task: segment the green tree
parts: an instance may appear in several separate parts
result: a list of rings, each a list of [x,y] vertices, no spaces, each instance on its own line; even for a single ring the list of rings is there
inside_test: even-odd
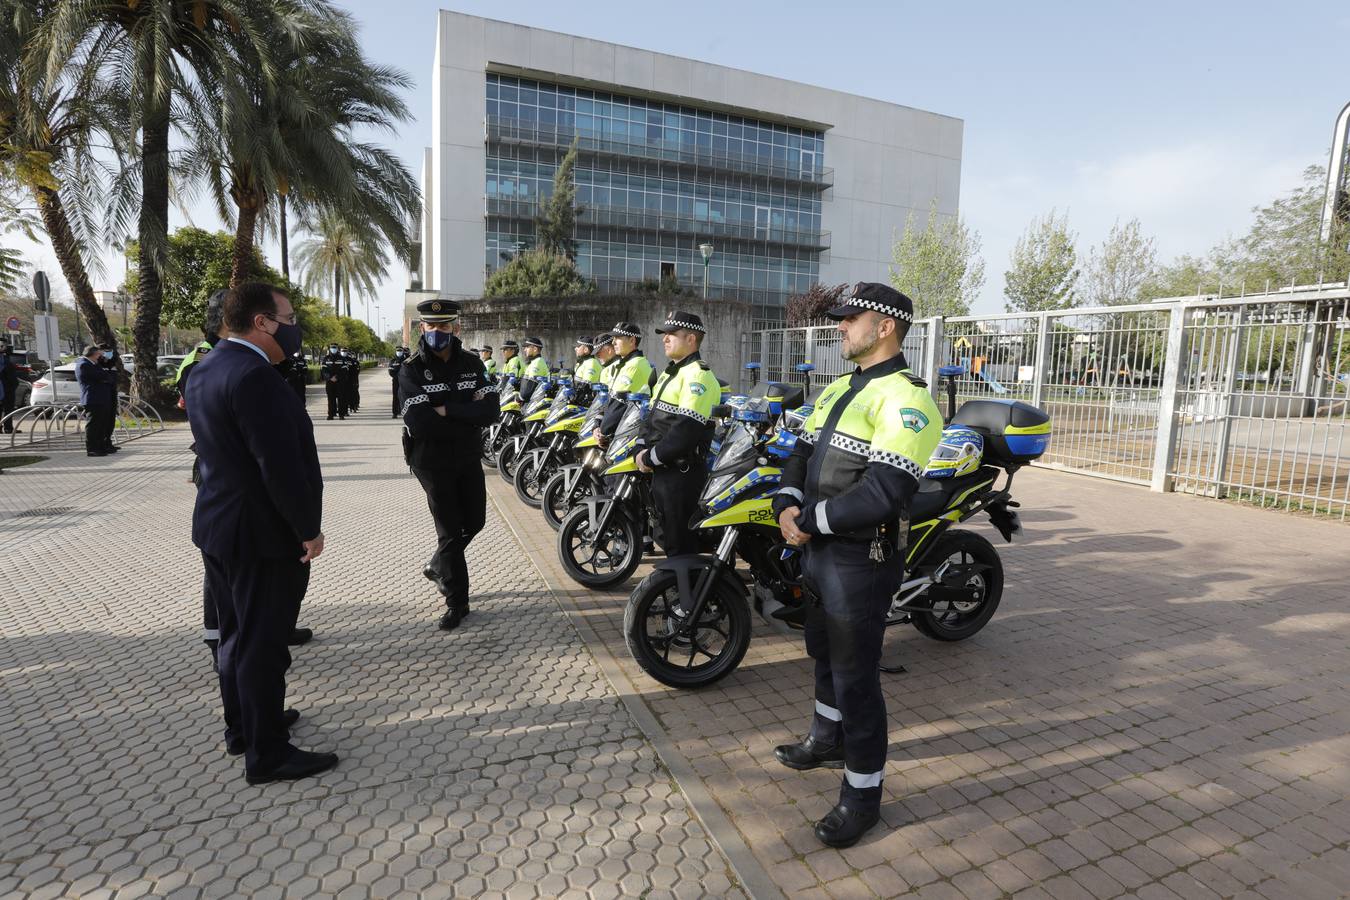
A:
[[[1140,287],[1140,299],[1146,301],[1165,298],[1192,297],[1216,286],[1218,282],[1218,274],[1212,262],[1207,258],[1190,255],[1183,255],[1168,263],[1157,265]]]
[[[1139,219],[1133,219],[1123,225],[1118,221],[1113,225],[1107,237],[1099,247],[1092,248],[1084,271],[1082,296],[1087,306],[1105,306],[1126,305],[1140,302],[1142,290],[1156,270],[1156,246],[1153,238],[1143,236]]]
[[[904,232],[893,244],[889,279],[893,287],[910,297],[914,304],[916,318],[967,315],[985,282],[985,266],[980,254],[981,242],[979,234],[971,229],[958,217],[939,217],[935,201],[929,211],[926,224],[922,229],[916,228],[913,212],[908,216]]]
[[[1072,308],[1077,304],[1075,288],[1080,273],[1075,247],[1076,235],[1068,229],[1067,213],[1060,218],[1053,209],[1047,217],[1034,219],[1016,243],[1011,255],[1010,268],[1005,274],[1006,309],[1010,312],[1031,312]]]
[[[234,257],[236,246],[234,237],[226,232],[211,232],[193,227],[180,227],[169,236],[167,267],[162,281],[163,299],[161,318],[162,324],[179,328],[198,329],[203,325],[207,301],[213,292],[229,287],[235,263]],[[259,251],[254,246],[248,266],[251,278],[282,286],[286,284],[282,276],[264,261]],[[134,269],[127,277],[126,290],[133,295],[138,295],[140,272]],[[128,244],[127,253],[133,256],[139,254],[135,241]]]
[[[338,210],[324,207],[319,212],[311,230],[311,236],[297,245],[295,257],[302,273],[302,284],[307,292],[320,296],[331,287],[334,313],[343,312],[350,317],[353,290],[367,299],[374,296],[381,280],[387,277],[388,258],[381,240],[367,227],[362,227]]]
[[[576,221],[579,210],[576,204],[575,166],[578,154],[576,139],[562,159],[554,175],[551,195],[544,200],[536,223],[537,247],[547,253],[565,256],[570,262],[575,262],[577,250],[575,237]]]
[[[516,255],[512,260],[490,275],[485,284],[484,297],[555,297],[591,293],[595,291],[595,284],[581,275],[576,269],[575,264],[565,256],[538,249],[532,249]]]

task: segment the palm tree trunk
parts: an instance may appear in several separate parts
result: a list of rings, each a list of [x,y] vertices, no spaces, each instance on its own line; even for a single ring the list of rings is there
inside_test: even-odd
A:
[[[351,318],[352,314],[351,297],[351,288],[350,281],[344,278],[344,289],[345,313],[347,318]]]
[[[282,192],[279,196],[279,221],[282,275],[288,286],[290,282],[287,219],[287,195]]]
[[[340,274],[336,269],[333,276],[334,284],[334,315],[339,317],[342,313],[341,298],[342,300]]]
[[[256,203],[247,203],[240,205],[233,248],[230,287],[235,288],[247,281],[253,276],[253,257],[258,209]]]
[[[97,304],[80,251],[59,195],[56,191],[46,187],[37,187],[32,190],[46,231],[50,239],[59,264],[75,299],[78,312],[84,319],[94,340],[99,343],[115,343],[115,337],[104,312]]]
[[[135,345],[135,391],[142,400],[153,402],[164,392],[159,384],[156,363],[159,344],[163,291],[161,274],[165,266],[168,229],[169,183],[168,159],[170,124],[169,108],[166,103],[147,112],[142,129],[142,201],[138,225],[139,251],[139,297],[133,332]]]

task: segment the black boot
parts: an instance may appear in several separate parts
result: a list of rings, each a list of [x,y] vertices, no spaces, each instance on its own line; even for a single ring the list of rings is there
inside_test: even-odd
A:
[[[777,746],[774,752],[775,756],[783,765],[796,770],[810,770],[818,768],[840,769],[844,767],[844,750],[842,746],[817,740],[812,734],[798,744]]]
[[[879,796],[877,802],[842,800],[814,827],[815,834],[820,841],[827,846],[837,848],[844,848],[852,846],[858,842],[865,833],[880,821]],[[876,789],[878,796],[880,791]]]

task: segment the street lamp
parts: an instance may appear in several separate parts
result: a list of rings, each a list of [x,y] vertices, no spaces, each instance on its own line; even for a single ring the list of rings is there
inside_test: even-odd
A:
[[[708,294],[708,266],[714,252],[714,246],[710,243],[704,243],[699,245],[699,250],[703,260],[703,297],[706,301]]]

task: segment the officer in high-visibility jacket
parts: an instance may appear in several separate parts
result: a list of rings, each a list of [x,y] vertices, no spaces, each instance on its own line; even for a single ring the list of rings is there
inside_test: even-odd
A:
[[[485,345],[479,349],[479,356],[484,365],[485,372],[490,381],[495,381],[497,376],[498,368],[496,361],[493,358],[493,348],[489,345]]]
[[[591,384],[597,383],[600,379],[602,364],[594,354],[594,340],[586,335],[577,339],[574,350],[576,357],[573,376],[576,382]]]
[[[600,429],[605,440],[612,437],[623,415],[629,395],[650,394],[653,371],[652,367],[639,348],[641,337],[639,327],[633,322],[619,322],[611,330],[616,358],[613,378],[610,387],[610,398],[603,417]]]
[[[706,459],[713,432],[711,413],[720,398],[720,385],[710,366],[701,358],[700,349],[707,332],[699,316],[677,310],[668,315],[664,325],[657,327],[669,363],[660,374],[652,392],[652,405],[640,431],[645,448],[637,454],[636,463],[641,471],[653,474],[652,493],[662,531],[661,540],[667,557],[698,552],[697,540],[688,522],[698,509],[698,499],[707,477]]]
[[[615,364],[619,357],[614,348],[613,335],[608,332],[603,332],[594,338],[594,356],[600,364],[600,372],[598,381],[607,388],[611,388],[617,368]]]
[[[519,387],[525,369],[524,362],[519,355],[519,344],[514,340],[507,340],[502,344],[503,356],[503,362],[501,372],[503,378],[514,378],[515,386]]]
[[[910,502],[941,435],[942,417],[924,382],[911,372],[900,347],[914,317],[910,298],[884,284],[858,283],[847,300],[827,313],[839,321],[842,355],[858,366],[822,391],[785,468],[773,506],[785,541],[804,550],[803,575],[816,600],[804,624],[808,653],[815,661],[815,713],[808,736],[797,744],[776,747],[775,756],[792,769],[844,768],[838,804],[815,826],[816,837],[829,847],[849,847],[878,821],[888,733],[879,669],[884,624],[893,593],[903,579]]]
[[[536,389],[550,378],[549,366],[542,356],[543,344],[542,339],[535,337],[528,337],[523,344],[523,349],[525,360],[523,373],[520,384],[520,391],[522,402],[528,402]]]

